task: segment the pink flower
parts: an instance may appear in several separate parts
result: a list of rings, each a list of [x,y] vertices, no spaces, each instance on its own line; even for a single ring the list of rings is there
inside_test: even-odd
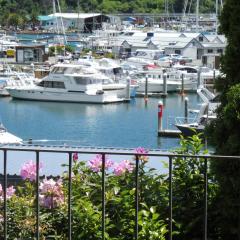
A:
[[[74,153],[73,156],[73,161],[76,162],[77,162],[78,158],[78,153]]]
[[[94,159],[90,160],[88,163],[89,167],[93,172],[97,172],[101,171],[102,165],[102,156],[101,154],[97,154]],[[105,169],[107,170],[109,168],[113,166],[113,161],[106,158],[105,161]]]
[[[148,150],[142,147],[139,147],[135,149],[135,151],[137,154],[141,154],[143,155],[139,155],[139,160],[143,160],[141,161],[146,162],[148,161],[148,157],[146,155],[148,152]]]
[[[15,193],[16,190],[13,186],[9,186],[11,187],[8,187],[6,191],[7,199],[10,199]]]
[[[30,160],[30,161],[24,164],[21,169],[20,172],[21,177],[25,180],[28,179],[31,181],[35,181],[36,179],[36,164]],[[39,165],[39,170],[41,170],[43,166],[41,162]]]
[[[146,149],[142,147],[139,147],[135,149],[135,152],[139,154],[147,154],[148,153],[148,149],[147,151]]]
[[[130,162],[129,160],[124,160],[118,164],[115,164],[114,169],[114,171],[113,169],[115,175],[118,176],[120,176],[128,171],[128,172],[132,172],[133,170],[133,166]]]
[[[52,179],[44,179],[42,183],[41,181],[39,188],[40,192],[39,199],[40,197],[40,204],[44,207],[51,209],[55,208],[63,204],[64,202],[64,194],[62,188],[63,188],[61,179],[57,180],[59,181],[55,181]]]
[[[7,188],[6,191],[6,198],[9,199],[14,195],[16,190],[15,189],[13,186],[11,186]],[[0,202],[4,200],[4,194],[3,189],[1,183],[0,185]]]

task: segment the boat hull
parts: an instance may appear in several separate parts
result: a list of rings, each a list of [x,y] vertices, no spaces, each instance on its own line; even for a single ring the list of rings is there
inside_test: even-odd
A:
[[[8,92],[10,93],[11,97],[19,99],[28,100],[44,101],[65,102],[70,102],[91,103],[105,103],[120,102],[125,100],[123,98],[119,98],[116,94],[105,93],[99,94],[88,94],[84,92],[72,91],[64,91],[60,92],[48,91],[44,91],[32,89],[27,89],[7,88]]]
[[[181,131],[182,135],[187,136],[191,136],[205,132],[204,131],[204,126],[201,125],[197,126],[192,126],[188,124],[175,124],[176,127]]]

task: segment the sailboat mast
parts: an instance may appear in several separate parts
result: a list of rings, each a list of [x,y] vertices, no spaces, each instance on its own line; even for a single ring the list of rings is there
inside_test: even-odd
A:
[[[55,0],[52,1],[53,5],[53,11],[54,21],[56,21],[56,25],[57,29],[55,30],[57,30],[57,34],[59,34],[59,29],[58,20],[56,14],[56,7]]]
[[[165,0],[165,13],[168,17],[168,0]]]
[[[216,23],[215,29],[217,35],[218,25],[218,0],[216,0],[216,18],[215,25]]]
[[[196,32],[199,32],[199,0],[197,0],[196,9]]]

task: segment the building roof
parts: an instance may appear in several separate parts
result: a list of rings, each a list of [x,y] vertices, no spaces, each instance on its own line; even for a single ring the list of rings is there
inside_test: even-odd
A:
[[[55,17],[53,16],[46,16],[40,15],[39,17],[38,15],[38,20],[41,21],[49,21],[55,19]]]
[[[94,17],[100,16],[103,14],[97,13],[57,13],[48,15],[50,17],[61,17],[67,19],[84,19]]]
[[[203,43],[201,44],[205,47],[203,48],[225,48],[226,46],[226,44],[221,43],[217,43],[211,42],[213,43]]]

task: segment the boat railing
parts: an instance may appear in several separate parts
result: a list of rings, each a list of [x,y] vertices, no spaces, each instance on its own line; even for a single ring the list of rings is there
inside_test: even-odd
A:
[[[142,191],[140,179],[140,171],[141,157],[146,156],[152,158],[160,164],[163,160],[167,162],[166,173],[166,178],[168,191],[167,208],[166,215],[167,213],[166,221],[168,229],[168,239],[172,239],[174,233],[173,230],[173,214],[176,209],[175,205],[173,209],[174,190],[173,189],[174,174],[173,172],[176,159],[182,158],[186,161],[193,159],[203,162],[202,179],[203,177],[202,205],[201,212],[199,212],[196,218],[202,218],[202,223],[200,227],[202,236],[202,239],[207,240],[208,234],[208,186],[209,182],[208,175],[210,161],[215,160],[229,160],[238,161],[240,160],[240,156],[222,156],[199,154],[200,155],[178,154],[170,152],[163,152],[159,150],[150,150],[146,153],[137,153],[136,149],[97,148],[93,147],[88,148],[67,146],[43,146],[31,144],[29,145],[10,145],[0,146],[1,158],[3,165],[3,173],[0,179],[3,186],[3,206],[2,210],[3,214],[3,231],[2,235],[3,239],[8,239],[8,236],[11,225],[11,218],[9,218],[9,209],[7,197],[9,159],[13,153],[21,155],[21,153],[30,153],[36,165],[36,175],[34,187],[35,197],[34,205],[35,213],[35,223],[33,227],[35,234],[34,239],[39,240],[41,232],[42,231],[40,226],[41,222],[40,201],[40,163],[45,154],[55,154],[59,160],[59,154],[64,154],[67,168],[67,186],[68,190],[66,194],[67,208],[67,231],[66,233],[67,239],[72,239],[73,214],[72,210],[73,200],[73,178],[72,174],[73,168],[74,155],[78,154],[79,158],[88,155],[98,154],[101,155],[101,168],[99,174],[101,197],[100,196],[101,222],[99,228],[101,232],[101,239],[104,240],[107,232],[106,223],[108,217],[106,213],[106,184],[108,176],[107,171],[106,160],[108,156],[115,156],[132,157],[134,166],[133,179],[132,179],[134,188],[133,201],[134,212],[133,231],[133,239],[139,239],[139,215],[141,207],[140,191]],[[189,223],[194,220],[193,219],[189,219]],[[156,196],[161,193],[155,192]]]
[[[185,117],[175,117],[175,124],[182,124],[187,123],[191,124],[197,121],[197,117],[191,117],[193,118]]]
[[[166,119],[166,126],[163,128],[170,129],[174,129],[172,130],[176,129],[175,130],[177,129],[175,125],[178,124],[189,123],[193,123],[197,121],[197,116],[193,117],[180,117],[172,116],[168,116]]]

